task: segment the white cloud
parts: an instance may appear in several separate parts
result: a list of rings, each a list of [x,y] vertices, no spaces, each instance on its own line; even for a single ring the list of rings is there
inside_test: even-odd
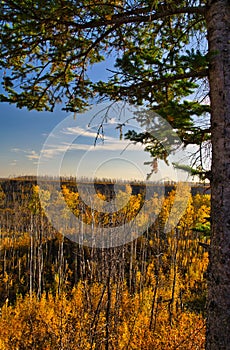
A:
[[[110,120],[109,118],[108,124],[117,124],[117,119],[115,118],[111,118]]]
[[[94,132],[77,126],[75,127],[68,127],[64,130],[62,132],[63,134],[70,135],[75,135],[87,137],[94,138],[96,137],[97,133],[96,131]]]
[[[139,145],[135,145],[128,141],[124,140],[120,140],[117,138],[109,136],[106,136],[104,140],[99,140],[94,147],[93,141],[91,144],[79,143],[72,143],[63,141],[59,143],[54,143],[46,144],[39,154],[37,151],[29,149],[12,148],[11,151],[16,153],[20,153],[24,154],[27,159],[37,165],[40,157],[41,155],[42,157],[41,161],[50,160],[63,155],[68,152],[74,152],[78,151],[94,153],[94,152],[111,151],[116,151],[120,153],[127,151],[133,151],[137,152],[144,148]],[[79,131],[85,132],[84,129],[78,127],[74,128],[68,128],[68,132],[74,133],[81,132]],[[93,137],[95,140],[95,134],[90,131],[86,131],[87,137]],[[14,160],[11,165],[17,165]]]
[[[16,166],[18,162],[18,160],[14,160],[8,165],[12,166]]]
[[[37,152],[33,150],[25,152],[27,153],[26,157],[30,160],[35,160],[39,159],[40,155],[39,157],[39,154],[35,153]]]
[[[109,151],[116,151],[125,152],[126,150],[131,151],[143,151],[144,146],[138,144],[136,145],[127,140],[120,140],[116,138],[107,136],[103,141],[101,139],[94,147],[94,144],[76,143],[64,142],[64,141],[59,144],[53,144],[51,143],[46,145],[44,149],[42,149],[41,153],[42,157],[49,159],[64,153],[74,151],[94,152]],[[30,159],[35,158],[34,153],[30,154]]]
[[[11,152],[22,152],[23,150],[19,148],[13,148],[12,147]]]
[[[35,150],[25,149],[16,148],[12,148],[11,151],[11,152],[20,153],[24,154],[26,158],[30,161],[33,161],[34,164],[37,164],[37,160],[38,160],[40,156]],[[14,160],[11,165],[16,165],[16,162],[19,160]]]

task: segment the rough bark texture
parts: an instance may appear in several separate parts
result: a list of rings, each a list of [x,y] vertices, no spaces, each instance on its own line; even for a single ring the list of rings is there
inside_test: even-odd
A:
[[[206,349],[211,350],[230,349],[230,0],[209,0],[206,15],[208,33],[209,51],[213,54],[210,65],[210,74],[209,74],[211,106],[212,108],[211,119],[213,154],[212,165],[212,180],[211,184],[212,192],[212,235],[210,251],[210,260],[208,272],[209,279],[208,284],[207,309],[207,332]]]

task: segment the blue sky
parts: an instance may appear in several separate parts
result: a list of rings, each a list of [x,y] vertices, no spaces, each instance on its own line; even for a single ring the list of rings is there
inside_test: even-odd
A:
[[[44,112],[37,112],[33,111],[29,112],[25,109],[18,109],[14,106],[5,103],[1,103],[0,106],[1,121],[0,136],[0,175],[1,177],[18,175],[35,174],[36,168],[34,163],[38,154],[47,135],[52,129],[56,123],[64,118],[66,114],[61,111],[57,111],[53,114]]]
[[[25,109],[18,109],[14,106],[6,104],[1,104],[0,155],[1,168],[0,169],[0,177],[5,177],[19,175],[37,175],[38,164],[40,164],[40,170],[45,175],[70,175],[80,177],[86,176],[92,178],[97,177],[99,178],[104,177],[126,179],[140,179],[145,180],[146,175],[149,171],[149,166],[143,164],[146,161],[150,161],[150,157],[139,144],[135,146],[126,141],[119,139],[119,130],[116,129],[117,123],[112,113],[109,122],[104,124],[104,138],[99,138],[95,147],[94,144],[100,118],[94,120],[89,128],[88,124],[93,115],[104,106],[100,105],[94,107],[89,111],[81,115],[77,115],[76,120],[72,115],[57,109],[53,113],[45,112],[28,111]],[[155,179],[174,176],[171,167],[167,167],[162,162],[159,173],[156,175]],[[124,134],[130,128],[140,131],[142,130],[132,121],[123,130]],[[54,165],[59,162],[58,167]]]
[[[139,145],[131,145],[126,141],[119,139],[119,132],[116,128],[117,124],[117,108],[111,109],[110,118],[104,125],[104,140],[99,137],[96,147],[94,147],[95,137],[103,113],[99,114],[88,128],[88,123],[97,112],[103,109],[105,105],[94,106],[87,112],[74,118],[71,114],[64,112],[59,105],[53,113],[29,111],[25,108],[19,109],[12,105],[1,103],[0,108],[1,121],[0,136],[0,177],[9,177],[20,175],[52,175],[57,176],[61,175],[83,177],[100,178],[105,177],[115,179],[136,179],[145,181],[146,176],[151,168],[143,163],[150,160],[150,155]],[[160,161],[158,173],[151,178],[152,181],[167,178],[178,180],[178,175],[171,166],[167,166]],[[108,62],[94,67],[89,73],[95,81],[109,75],[106,69],[112,62]],[[143,131],[132,119],[129,124],[123,129],[124,134],[129,128],[138,131]],[[129,113],[124,112],[122,122],[126,121]]]

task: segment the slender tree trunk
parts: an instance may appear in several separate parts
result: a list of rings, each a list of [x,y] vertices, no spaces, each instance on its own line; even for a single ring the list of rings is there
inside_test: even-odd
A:
[[[132,240],[131,245],[130,255],[129,270],[129,292],[132,293],[132,287],[133,271],[133,257],[134,259],[133,252],[133,247],[134,243]]]
[[[107,280],[107,298],[106,315],[106,338],[105,349],[108,350],[110,349],[110,340],[111,336],[110,331],[110,322],[111,314],[110,316],[111,310],[111,273],[111,265],[109,265],[109,268]],[[109,261],[109,264],[111,264],[111,261]]]
[[[29,277],[29,288],[30,298],[32,298],[33,288],[33,253],[34,249],[33,244],[33,229],[34,231],[33,222],[33,218],[31,213],[31,219],[30,236],[30,251],[29,260],[30,258],[29,267],[29,272],[30,270]]]
[[[212,167],[212,179],[211,183],[212,195],[212,232],[208,276],[207,317],[207,329],[206,350],[219,350],[230,349],[230,0],[209,0],[207,6],[207,11],[206,16],[208,35],[209,49],[211,59],[209,76],[211,105],[212,110],[211,115],[212,141],[213,150]]]

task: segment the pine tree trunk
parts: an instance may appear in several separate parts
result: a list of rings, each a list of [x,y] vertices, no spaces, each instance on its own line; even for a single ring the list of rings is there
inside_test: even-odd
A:
[[[211,106],[212,110],[211,115],[212,141],[213,152],[212,165],[212,179],[211,183],[212,195],[212,232],[208,276],[207,317],[207,332],[206,349],[211,350],[230,349],[230,0],[209,0],[206,17],[208,33],[209,51],[211,55],[210,71],[209,75]]]

